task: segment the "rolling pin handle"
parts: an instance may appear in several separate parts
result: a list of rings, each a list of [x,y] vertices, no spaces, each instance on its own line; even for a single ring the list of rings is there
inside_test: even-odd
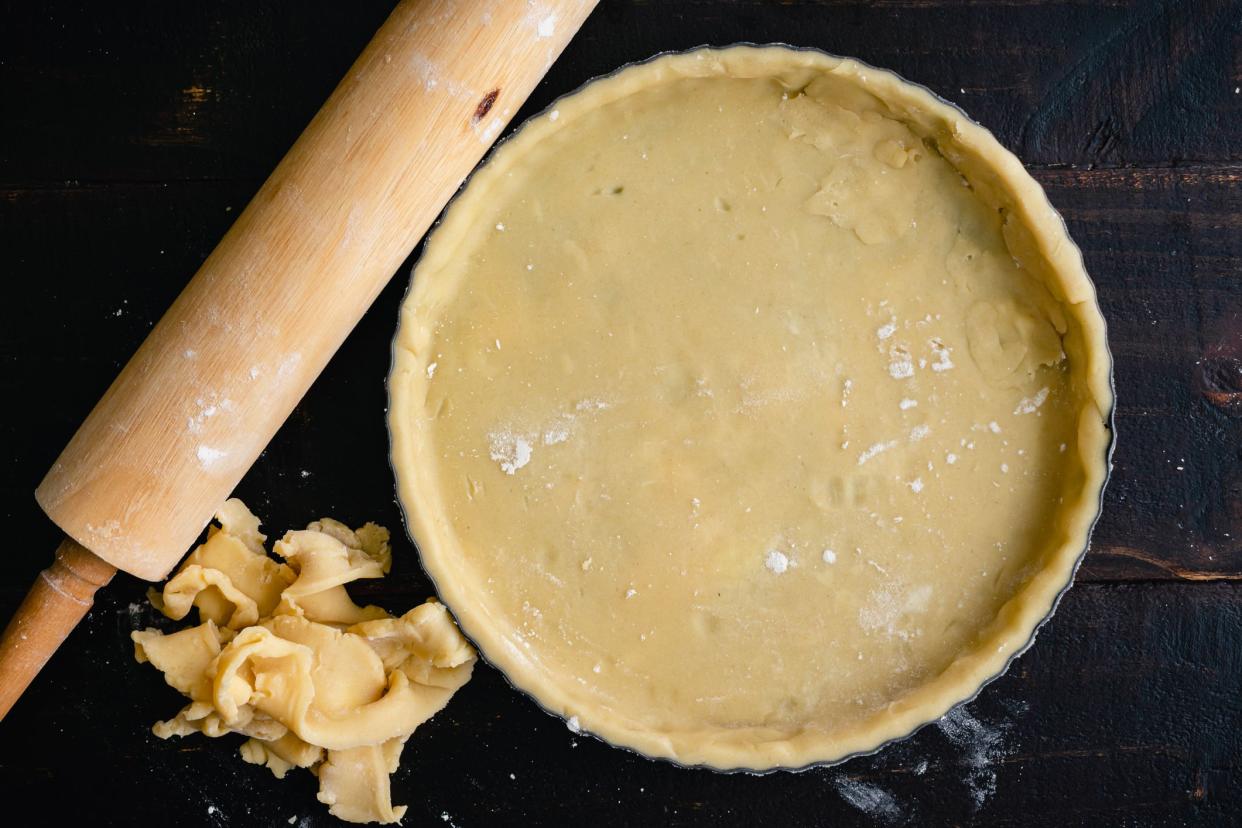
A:
[[[66,538],[57,548],[52,565],[42,571],[8,625],[0,642],[0,720],[4,717],[51,656],[92,606],[96,590],[110,581],[116,571],[114,567],[72,539]]]

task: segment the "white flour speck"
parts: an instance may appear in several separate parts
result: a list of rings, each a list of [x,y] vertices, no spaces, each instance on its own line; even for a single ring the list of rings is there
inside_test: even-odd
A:
[[[859,455],[858,464],[861,466],[877,455],[896,445],[896,440],[873,444]]]
[[[913,376],[914,372],[914,364],[909,353],[903,350],[894,348],[890,353],[890,361],[888,367],[888,371],[891,377],[895,379],[905,379]]]
[[[1002,429],[996,421],[992,421],[988,423],[988,427],[991,432],[995,434],[1001,433]]]
[[[822,560],[828,564],[832,564],[836,562],[837,556],[835,552],[831,549],[825,549],[822,554]]]
[[[210,468],[227,456],[227,452],[205,445],[199,445],[197,449],[196,454],[200,464],[204,468]]]
[[[559,425],[543,431],[543,444],[549,446],[558,444],[567,441],[569,437],[569,430],[563,425]]]
[[[946,462],[951,465],[956,463],[958,458],[956,454],[950,453],[946,455]]]
[[[955,367],[950,357],[950,353],[951,349],[933,340],[931,343],[932,352],[937,356],[937,361],[931,364],[932,371],[941,372],[951,369]]]
[[[930,427],[924,424],[913,427],[909,434],[909,440],[912,442],[918,442],[927,436],[930,432]]]
[[[560,115],[559,110],[552,110],[549,114],[549,120],[554,121],[558,120]]]
[[[914,493],[918,493],[922,491],[924,487],[923,481],[919,478],[917,478],[907,484],[911,489]]]
[[[575,407],[577,411],[600,410],[606,410],[612,406],[608,403],[599,399],[585,399],[578,402]]]
[[[277,374],[279,378],[284,378],[294,371],[301,360],[301,356],[300,352],[293,352],[284,357],[281,361],[277,369]]]
[[[578,716],[574,715],[569,717],[566,723],[568,729],[572,732],[576,734],[581,732],[581,725]]]
[[[1013,413],[1016,415],[1023,415],[1033,413],[1046,401],[1050,393],[1049,388],[1045,387],[1039,390],[1033,397],[1023,398],[1016,407]]]
[[[918,404],[917,400],[909,398],[903,398],[899,404],[899,408],[904,411],[917,406]]]
[[[896,325],[893,321],[877,329],[876,336],[881,340],[885,340],[892,336],[896,331]]]
[[[776,574],[784,573],[789,568],[789,561],[788,556],[778,550],[769,550],[765,559],[765,566],[772,572]]]
[[[550,15],[540,21],[537,31],[539,38],[549,38],[553,36],[555,32],[556,15]]]
[[[509,475],[513,475],[518,470],[526,466],[532,457],[532,448],[529,438],[506,431],[494,432],[489,435],[490,451],[490,458],[499,463],[502,471]]]
[[[495,226],[496,231],[504,232],[506,228],[503,222],[498,222]]]
[[[426,371],[426,375],[429,380],[433,378],[438,364],[439,363],[433,362],[427,365]]]

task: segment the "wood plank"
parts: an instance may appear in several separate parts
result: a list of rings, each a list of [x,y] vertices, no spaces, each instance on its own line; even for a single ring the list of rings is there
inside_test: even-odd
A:
[[[1065,215],[1098,284],[1114,350],[1119,394],[1116,466],[1095,545],[1078,577],[1084,581],[1237,579],[1242,571],[1242,383],[1242,232],[1242,165],[1187,169],[1043,170],[1036,173]],[[0,559],[0,583],[23,583],[39,569],[56,536],[28,494],[78,423],[231,220],[258,182],[178,183],[0,191],[0,244],[9,254],[10,294],[29,315],[0,331],[0,349],[13,356],[0,367],[0,392],[41,402],[20,408],[0,428],[11,473],[0,486],[13,520],[39,529],[38,542]],[[389,343],[408,268],[403,268],[239,490],[274,527],[287,527],[308,519],[301,504],[356,520],[375,519],[397,528],[401,519],[393,499],[382,415]]]
[[[1082,246],[1110,323],[1119,390],[1117,468],[1094,549],[1039,643],[967,708],[971,716],[838,768],[756,778],[674,769],[572,735],[484,665],[454,704],[415,734],[394,784],[396,800],[412,806],[405,825],[554,824],[860,824],[1103,825],[1231,824],[1242,810],[1241,625],[1242,417],[1239,379],[1242,313],[1242,3],[1237,0],[979,0],[606,0],[531,100],[526,113],[625,61],[708,42],[792,40],[896,69],[962,105],[1032,165]],[[3,516],[16,533],[0,560],[0,617],[9,614],[57,541],[29,493],[79,421],[302,128],[394,2],[224,1],[217,4],[0,2],[0,245],[8,318],[0,330],[0,387],[10,414],[0,422]],[[10,801],[60,809],[53,821],[113,825],[332,825],[306,772],[281,781],[236,759],[236,738],[156,741],[148,726],[181,703],[154,671],[133,662],[129,631],[162,621],[142,604],[145,585],[121,576],[0,730],[0,793]],[[386,523],[397,531],[393,578],[354,590],[359,597],[400,611],[431,594],[394,502],[382,414],[389,345],[409,261],[238,491],[278,532],[318,513]],[[849,803],[872,797],[866,814]]]
[[[1150,0],[946,3],[942,2],[737,2],[605,0],[529,102],[527,114],[590,78],[663,50],[740,41],[789,41],[867,60],[898,71],[964,107],[1030,164],[1109,165],[1242,161],[1242,8],[1236,0],[1166,3]],[[39,4],[5,2],[0,33],[0,100],[4,100],[6,129],[0,135],[0,185],[107,180],[253,179],[267,175],[384,17],[392,2],[348,4],[263,0],[254,3],[192,6],[87,4],[70,12]]]
[[[1115,467],[1095,545],[1080,576],[1087,579],[1171,578],[1242,578],[1242,278],[1242,165],[1174,170],[1045,170],[1036,175],[1062,211],[1096,281],[1115,358],[1118,395]]]
[[[452,705],[413,735],[394,783],[394,800],[412,806],[407,825],[443,825],[442,814],[458,825],[509,824],[762,824],[784,825],[883,824],[1078,825],[1119,824],[1227,824],[1242,806],[1237,780],[1242,772],[1242,655],[1235,636],[1242,622],[1242,592],[1233,584],[1081,585],[1073,588],[1033,649],[946,726],[930,726],[908,741],[836,768],[759,777],[718,774],[652,762],[573,734],[510,688],[492,668],[483,665]],[[293,816],[302,827],[335,824],[314,800],[311,775],[294,771],[283,782],[235,757],[237,738],[158,741],[147,731],[153,719],[178,710],[180,697],[150,668],[133,664],[128,631],[165,621],[141,604],[143,585],[125,576],[109,592],[1,727],[0,744],[22,747],[0,756],[0,786],[30,802],[57,802],[59,818],[99,824],[166,824],[172,814],[183,825],[280,825]],[[120,798],[125,807],[100,822],[100,803]],[[0,613],[18,596],[2,593]],[[73,779],[74,796],[63,796],[66,779]]]

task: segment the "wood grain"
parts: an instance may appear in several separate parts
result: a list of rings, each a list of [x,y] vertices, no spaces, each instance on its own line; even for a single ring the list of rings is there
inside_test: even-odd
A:
[[[1242,46],[1242,3],[1044,0],[789,2],[706,0],[605,0],[517,118],[625,61],[705,42],[785,40],[857,56],[896,69],[965,107],[1023,157],[1065,215],[1099,289],[1117,362],[1117,465],[1094,546],[1075,585],[1033,649],[967,709],[1002,745],[979,762],[935,727],[878,755],[836,769],[755,779],[676,770],[575,737],[484,667],[448,709],[414,735],[394,789],[417,825],[549,824],[939,824],[1017,826],[1236,824],[1242,808],[1242,592],[1239,373],[1242,339]],[[21,535],[0,558],[0,614],[13,609],[57,538],[28,495],[70,433],[300,130],[392,4],[272,1],[112,6],[52,0],[42,4],[0,3],[0,92],[7,129],[0,131],[0,243],[10,316],[0,331],[0,394],[13,403],[0,423],[4,517]],[[175,818],[189,826],[329,825],[306,773],[276,783],[266,771],[236,762],[231,740],[157,741],[147,731],[153,717],[174,713],[181,697],[132,660],[129,630],[163,622],[144,605],[143,584],[121,575],[0,730],[0,793],[14,801],[62,801],[68,816],[107,826]],[[404,279],[392,281],[238,489],[276,533],[322,514],[400,526],[386,456],[384,377]],[[401,610],[429,594],[412,545],[396,531],[395,573],[356,594]],[[864,815],[842,798],[842,781],[874,785],[896,797],[899,816]],[[971,780],[986,787],[994,771],[997,790],[978,805]]]
[[[977,737],[964,747],[949,738],[954,731],[931,725],[907,742],[832,769],[766,776],[724,775],[655,763],[574,734],[510,687],[485,663],[449,707],[414,734],[394,783],[394,800],[412,806],[405,824],[416,826],[470,825],[878,825],[1100,826],[1229,825],[1242,805],[1242,702],[1242,653],[1235,638],[1242,621],[1242,594],[1231,584],[1140,584],[1075,586],[1032,650],[966,708]],[[174,627],[138,601],[142,585],[122,575],[82,628],[73,658],[56,659],[40,680],[41,692],[22,700],[16,714],[0,725],[0,744],[23,749],[0,753],[0,789],[49,802],[72,773],[76,795],[62,799],[62,817],[102,825],[162,824],[171,810],[180,824],[210,826],[281,826],[292,816],[299,827],[337,825],[314,799],[315,783],[308,773],[293,773],[278,783],[266,769],[245,765],[234,755],[241,738],[157,740],[147,730],[154,717],[171,715],[183,701],[154,671],[134,665],[128,631],[150,625]],[[842,794],[860,782],[893,796],[897,816],[860,813]],[[93,696],[81,692],[87,683],[102,689]]]
[[[601,7],[542,86],[549,94],[569,91],[585,79],[662,50],[738,41],[788,41],[854,56],[900,72],[963,106],[1030,164],[1114,165],[1242,161],[1242,65],[1236,57],[1242,32],[1236,3],[1217,0],[1190,2],[1048,0],[1044,2],[793,2],[706,0],[621,0]],[[106,15],[65,5],[0,2],[6,24],[0,31],[0,98],[6,105],[5,153],[0,154],[0,184],[260,178],[267,176],[393,6],[392,0],[348,4],[271,0],[255,4],[235,0],[175,10],[153,0],[132,3],[125,13]],[[93,140],[80,140],[85,123]]]
[[[91,608],[96,591],[112,579],[117,569],[71,539],[65,539],[55,551],[53,563],[40,574],[10,619],[0,639],[0,719],[4,718],[47,661]]]

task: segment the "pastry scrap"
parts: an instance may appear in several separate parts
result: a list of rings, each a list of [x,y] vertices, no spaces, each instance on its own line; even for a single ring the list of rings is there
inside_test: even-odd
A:
[[[469,680],[477,656],[442,605],[432,599],[397,618],[376,606],[358,607],[343,586],[357,579],[383,577],[391,566],[388,530],[370,523],[356,530],[328,518],[310,524],[305,530],[288,532],[272,549],[282,562],[267,555],[258,519],[238,499],[231,499],[221,508],[205,542],[194,550],[151,602],[170,619],[181,620],[197,607],[199,625],[168,634],[152,628],[131,633],[138,662],[150,662],[190,702],[174,717],[152,727],[160,739],[197,733],[215,737],[235,732],[248,737],[239,750],[244,761],[266,765],[280,779],[293,767],[307,768],[319,776],[319,798],[336,817],[353,822],[397,823],[407,808],[391,804],[390,775],[396,770],[403,746],[415,729],[445,706],[455,691]]]

